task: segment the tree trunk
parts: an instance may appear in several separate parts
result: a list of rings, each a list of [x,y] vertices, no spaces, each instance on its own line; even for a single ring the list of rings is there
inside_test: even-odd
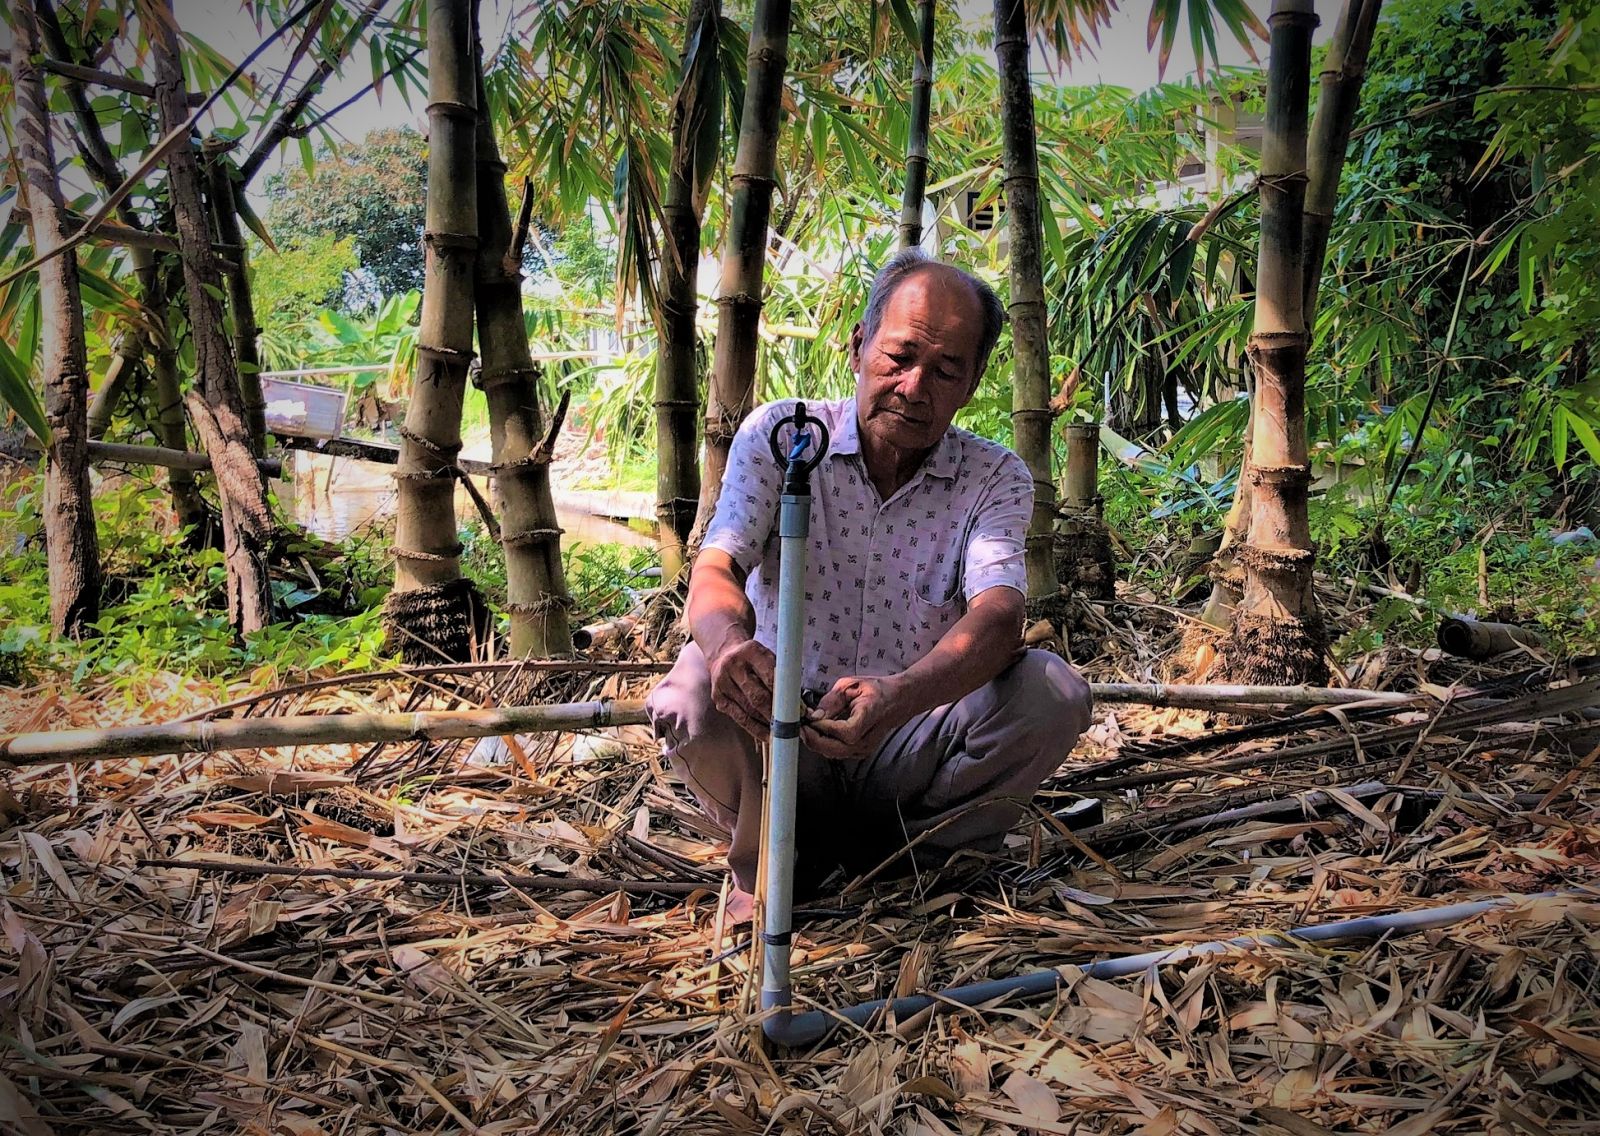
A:
[[[1026,564],[1029,599],[1039,600],[1058,592],[1054,569],[1052,532],[1056,509],[1052,467],[1049,357],[1046,308],[1043,289],[1036,139],[1028,60],[1029,49],[1024,0],[994,0],[995,47],[1001,81],[1004,183],[1010,251],[1010,313],[1014,346],[1013,421],[1014,449],[1031,470],[1035,488],[1034,508],[1026,541]]]
[[[472,0],[431,0],[428,6],[429,162],[425,227],[425,273],[415,372],[397,469],[398,508],[395,539],[396,580],[385,606],[385,625],[389,641],[408,662],[467,661],[485,638],[484,601],[473,584],[462,576],[454,506],[463,399],[472,352],[475,254],[479,245],[475,158],[476,70],[474,59],[475,5]]]
[[[1338,198],[1338,190],[1379,11],[1382,0],[1345,0],[1320,76],[1320,91],[1311,131],[1302,241],[1304,250],[1303,312],[1308,334],[1314,333],[1322,270]]]
[[[517,657],[568,655],[573,650],[568,614],[571,604],[564,577],[558,526],[550,482],[551,451],[560,417],[547,439],[539,401],[539,371],[530,357],[521,294],[522,227],[514,234],[505,185],[506,167],[499,154],[479,68],[476,149],[479,235],[475,298],[482,365],[476,378],[487,400],[507,578],[507,605],[510,615],[510,652]]]
[[[935,25],[935,0],[921,0],[919,7],[919,40],[913,73],[911,107],[907,149],[907,168],[899,227],[899,247],[903,249],[918,246],[922,237],[922,216],[927,178],[928,149]]]
[[[658,451],[657,515],[663,582],[669,585],[687,569],[689,544],[701,490],[698,451],[699,383],[697,351],[698,270],[702,217],[719,148],[722,94],[717,52],[721,0],[693,0],[686,29],[680,82],[672,107],[672,146],[663,209],[666,236],[656,289],[657,309],[653,314],[657,332],[656,391]]]
[[[225,270],[229,303],[234,322],[234,349],[249,436],[257,456],[264,456],[266,444],[265,403],[259,375],[262,369],[258,345],[259,332],[249,279],[247,248],[240,225],[235,195],[235,172],[226,152],[233,144],[220,139],[208,139],[203,148],[207,161],[207,175],[212,218],[215,223],[218,241],[232,257]]]
[[[186,428],[173,348],[167,341],[167,298],[172,290],[165,287],[151,249],[132,245],[127,253],[141,288],[141,298],[150,326],[160,329],[154,337],[130,322],[123,323],[124,350],[133,343],[141,354],[147,346],[152,354],[152,371],[157,402],[156,431],[164,447],[181,450],[187,447]],[[106,140],[83,82],[70,78],[63,83],[79,129],[76,136],[85,165],[104,194],[111,195],[125,178]],[[203,537],[209,514],[192,475],[187,471],[173,471],[168,480],[173,508],[180,525]],[[58,59],[70,59],[74,54],[48,0],[35,0],[47,50]],[[116,211],[123,224],[133,229],[144,229],[139,213],[124,199]],[[91,407],[90,434],[95,435],[97,419],[103,414],[107,426],[115,405],[115,389],[106,390],[107,405],[98,412]],[[106,385],[112,388],[112,377],[108,375]]]
[[[100,615],[100,565],[88,472],[88,368],[76,253],[70,249],[39,266],[38,289],[43,334],[40,367],[44,380],[44,410],[51,433],[46,450],[46,487],[43,514],[46,541],[52,629],[59,636],[77,637]],[[35,255],[46,253],[64,243],[63,204],[50,129],[49,107],[43,77],[34,60],[41,52],[40,33],[33,10],[26,2],[17,9],[11,63],[17,111],[17,148]]]
[[[714,512],[733,436],[755,404],[754,380],[769,220],[791,11],[789,0],[757,0],[749,39],[747,77],[722,263],[717,330],[705,423],[706,459],[696,528],[703,531]]]
[[[1313,549],[1306,508],[1310,477],[1305,416],[1305,372],[1308,338],[1304,314],[1303,210],[1307,180],[1306,159],[1311,33],[1317,22],[1310,0],[1275,0],[1270,21],[1272,31],[1261,169],[1261,236],[1254,323],[1249,349],[1256,377],[1252,462],[1247,472],[1252,492],[1250,536],[1238,556],[1245,569],[1245,589],[1221,657],[1224,673],[1244,681],[1279,684],[1320,682],[1326,675],[1326,632],[1312,592]]]
[[[200,171],[191,147],[175,146],[167,159],[169,192],[179,240],[196,360],[196,390],[188,405],[212,463],[221,504],[229,621],[239,633],[260,629],[273,618],[267,559],[272,532],[272,519],[264,478],[255,460],[232,351],[226,335],[221,302],[221,284],[200,189]],[[187,122],[187,99],[171,0],[162,0],[145,30],[151,44],[162,130],[168,134]]]

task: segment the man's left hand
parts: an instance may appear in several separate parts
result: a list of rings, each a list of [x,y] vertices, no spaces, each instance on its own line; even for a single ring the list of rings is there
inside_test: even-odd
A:
[[[840,759],[861,758],[872,755],[890,733],[908,721],[912,715],[906,706],[899,676],[860,677],[852,676],[837,680],[802,726],[802,740],[814,752],[824,757]]]

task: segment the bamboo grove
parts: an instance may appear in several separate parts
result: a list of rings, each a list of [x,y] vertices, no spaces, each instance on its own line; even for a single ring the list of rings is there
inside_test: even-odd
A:
[[[756,403],[788,393],[834,394],[844,387],[842,348],[876,261],[907,245],[970,262],[1007,295],[1011,329],[969,423],[1010,443],[1032,470],[1037,493],[1026,551],[1031,610],[1068,630],[1084,602],[1114,596],[1113,537],[1102,515],[1100,455],[1230,486],[1199,564],[1211,593],[1186,639],[1186,663],[1208,656],[1239,682],[1323,682],[1329,637],[1311,590],[1316,553],[1308,511],[1314,443],[1349,427],[1327,415],[1327,380],[1377,370],[1390,390],[1401,315],[1357,327],[1382,282],[1371,269],[1412,216],[1390,187],[1351,182],[1354,154],[1370,169],[1389,123],[1363,120],[1363,87],[1392,27],[1375,0],[1343,0],[1319,49],[1311,0],[1275,0],[1265,22],[1233,1],[1188,6],[1198,76],[1143,92],[1067,87],[1042,60],[1083,58],[1114,5],[998,0],[982,27],[935,0],[870,7],[697,0],[649,12],[602,0],[533,6],[514,35],[489,43],[476,0],[252,1],[250,11],[292,60],[276,89],[187,39],[169,0],[140,0],[127,15],[50,0],[23,0],[11,13],[10,147],[0,395],[43,454],[54,632],[83,635],[96,616],[100,586],[89,469],[109,432],[164,453],[172,512],[196,545],[222,549],[229,622],[244,634],[280,619],[269,573],[292,528],[274,509],[261,382],[275,317],[251,293],[273,235],[251,208],[252,185],[283,147],[311,147],[360,111],[318,109],[328,78],[372,66],[370,90],[426,91],[426,211],[419,242],[422,294],[394,479],[398,500],[385,624],[391,647],[410,661],[463,660],[495,649],[495,615],[463,565],[456,500],[468,494],[504,553],[506,651],[556,657],[574,650],[550,465],[569,409],[531,347],[527,265],[551,262],[544,240],[598,210],[615,235],[615,325],[639,312],[649,340],[633,378],[588,417],[651,458],[663,590],[681,585],[718,494],[733,432]],[[1560,188],[1544,188],[1438,253],[1462,292],[1513,272],[1527,313],[1561,295],[1553,238],[1534,227]],[[1538,405],[1564,478],[1570,449],[1600,464],[1582,313],[1557,326],[1560,375]],[[484,498],[461,463],[463,399],[473,384],[488,402],[492,493]],[[1547,51],[1509,57],[1530,90],[1581,90]],[[1209,68],[1219,35],[1266,50],[1265,71]],[[1146,194],[1200,157],[1208,184],[1169,201]],[[1164,65],[1175,47],[1177,5],[1155,4],[1149,26]],[[1510,163],[1537,128],[1510,121],[1482,163]],[[1245,147],[1218,124],[1262,109],[1260,142]],[[1426,437],[1433,402],[1390,429]],[[1544,46],[1593,32],[1556,17]],[[89,335],[103,342],[104,373],[91,374]],[[1520,435],[1511,441],[1531,461],[1545,441]],[[701,268],[720,252],[721,269],[710,295]],[[1394,231],[1373,229],[1371,211],[1387,211]]]

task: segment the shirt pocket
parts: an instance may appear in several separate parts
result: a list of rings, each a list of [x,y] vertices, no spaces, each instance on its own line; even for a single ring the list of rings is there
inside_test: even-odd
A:
[[[919,588],[913,589],[910,601],[910,621],[914,653],[908,664],[924,656],[935,647],[948,631],[965,613],[965,603],[957,580],[948,595],[929,597]],[[935,584],[935,591],[944,591],[943,586]]]

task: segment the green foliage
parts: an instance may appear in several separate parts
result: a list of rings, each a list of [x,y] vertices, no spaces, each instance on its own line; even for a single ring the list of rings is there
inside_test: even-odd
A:
[[[318,236],[353,239],[360,268],[370,275],[373,286],[385,298],[421,288],[423,275],[422,235],[424,224],[427,167],[426,142],[416,130],[404,128],[370,131],[359,144],[318,151],[310,168],[293,168],[268,178],[265,189],[270,202],[265,222],[280,244],[304,243]]]
[[[317,233],[290,244],[281,243],[275,252],[252,238],[249,253],[252,296],[256,310],[276,325],[306,321],[319,309],[338,306],[345,290],[347,276],[356,270],[359,263],[353,236],[337,237],[330,233]]]
[[[414,321],[420,305],[420,293],[412,292],[388,298],[367,314],[351,316],[335,308],[322,308],[295,322],[271,326],[263,331],[260,341],[262,353],[269,367],[277,369],[360,367],[387,364],[384,370],[363,370],[329,378],[343,383],[357,396],[385,381],[391,392],[400,392],[414,368],[418,329]]]
[[[574,625],[626,614],[635,604],[636,592],[659,582],[641,574],[657,562],[654,548],[633,548],[607,543],[598,544],[580,543],[563,546],[563,565],[570,592],[574,602]]]
[[[1336,579],[1357,573],[1379,521],[1397,576],[1414,573],[1421,606],[1394,600],[1381,606],[1372,624],[1354,629],[1339,649],[1346,656],[1391,642],[1430,646],[1441,616],[1459,613],[1528,624],[1545,630],[1556,650],[1572,656],[1600,650],[1600,543],[1561,545],[1551,542],[1549,517],[1558,505],[1558,490],[1548,477],[1532,472],[1507,483],[1482,476],[1469,465],[1450,476],[1451,493],[1441,497],[1423,480],[1405,486],[1393,511],[1345,493],[1330,493],[1312,504],[1313,534],[1322,550],[1318,568]],[[1479,595],[1480,583],[1486,588],[1487,606]]]
[[[92,677],[134,679],[160,671],[203,677],[227,677],[250,671],[260,684],[296,680],[310,673],[369,669],[382,662],[381,600],[390,574],[379,549],[358,541],[346,545],[338,561],[321,565],[318,591],[286,579],[274,579],[275,596],[290,618],[237,640],[228,625],[225,609],[226,575],[219,550],[191,551],[178,533],[170,533],[161,515],[162,492],[150,484],[130,481],[96,495],[96,517],[106,585],[101,614],[82,643],[52,640],[49,628],[49,588],[41,522],[43,479],[31,476],[13,480],[0,500],[0,538],[7,553],[0,561],[0,606],[9,616],[0,633],[0,680],[25,681],[45,671],[59,672],[74,684]],[[299,551],[295,555],[316,555],[310,547]]]
[[[582,302],[600,304],[611,298],[615,284],[617,268],[617,255],[614,242],[602,241],[591,212],[584,212],[563,227],[553,243],[551,272],[556,279]]]
[[[1507,482],[1530,470],[1576,474],[1574,458],[1596,459],[1588,444],[1600,419],[1589,347],[1600,305],[1594,270],[1600,263],[1600,214],[1594,213],[1598,174],[1590,168],[1597,111],[1592,93],[1570,89],[1594,78],[1595,36],[1588,0],[1559,6],[1536,0],[1487,5],[1453,0],[1405,0],[1387,7],[1373,49],[1360,117],[1371,126],[1355,140],[1333,236],[1311,379],[1313,421],[1328,444],[1347,445],[1357,420],[1376,407],[1395,407],[1382,428],[1355,430],[1374,443],[1369,457],[1390,467],[1410,443],[1430,382],[1440,385],[1439,405],[1422,446],[1444,470],[1448,450],[1472,449],[1482,471]],[[1569,90],[1495,92],[1506,86],[1551,85]],[[1459,320],[1452,318],[1463,277],[1467,284]]]

